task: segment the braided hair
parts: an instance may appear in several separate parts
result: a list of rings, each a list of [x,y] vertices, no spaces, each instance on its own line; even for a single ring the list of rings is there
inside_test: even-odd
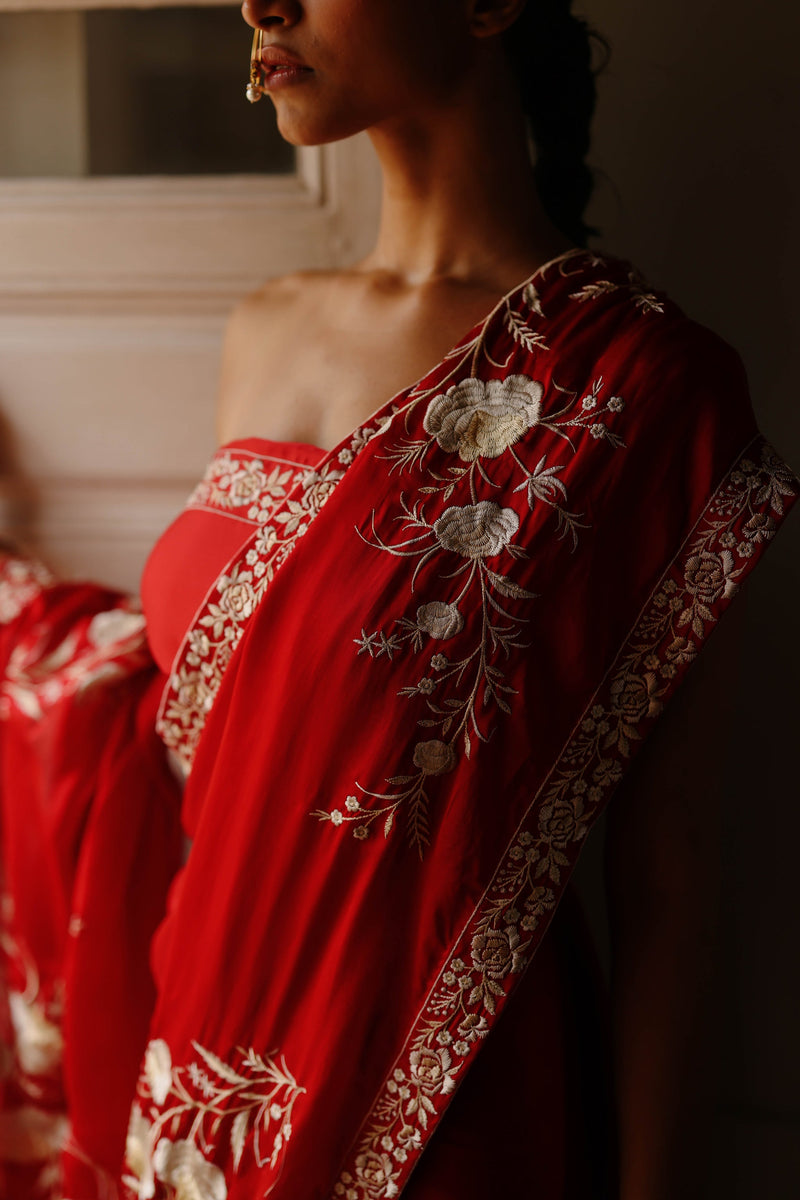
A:
[[[583,215],[593,190],[594,176],[585,161],[590,141],[590,126],[596,102],[595,75],[606,65],[609,47],[585,22],[570,11],[572,0],[529,0],[523,11],[504,36],[505,46],[518,80],[523,105],[536,151],[535,179],[545,211],[558,229],[578,245],[583,246],[598,231],[584,224]],[[604,57],[597,72],[592,66],[593,44],[603,48]]]

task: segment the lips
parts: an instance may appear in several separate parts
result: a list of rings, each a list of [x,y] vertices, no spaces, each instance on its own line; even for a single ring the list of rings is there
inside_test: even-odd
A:
[[[266,81],[279,75],[284,76],[298,75],[311,72],[311,70],[298,55],[281,47],[272,45],[263,47],[260,55],[262,70]]]

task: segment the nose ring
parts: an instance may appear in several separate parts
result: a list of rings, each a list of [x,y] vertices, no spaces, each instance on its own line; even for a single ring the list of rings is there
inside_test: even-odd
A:
[[[251,103],[257,103],[265,92],[262,82],[262,69],[261,55],[263,43],[263,31],[259,28],[254,31],[251,49],[249,79],[246,89],[246,98]]]

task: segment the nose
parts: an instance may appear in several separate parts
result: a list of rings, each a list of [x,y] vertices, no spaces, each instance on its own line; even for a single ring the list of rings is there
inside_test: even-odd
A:
[[[245,22],[252,27],[265,30],[273,28],[289,28],[297,24],[302,14],[302,6],[299,0],[244,0],[241,11]]]

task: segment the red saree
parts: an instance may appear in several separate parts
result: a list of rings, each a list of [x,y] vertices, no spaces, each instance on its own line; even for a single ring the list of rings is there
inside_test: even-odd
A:
[[[158,732],[190,772],[182,816],[193,849],[173,884],[151,954],[156,1000],[153,1018],[146,950],[176,858],[173,796],[163,760],[152,744],[153,667],[118,652],[130,679],[98,720],[82,722],[64,698],[51,766],[81,746],[91,786],[73,769],[69,810],[78,832],[46,892],[69,894],[52,917],[52,979],[65,979],[67,1094],[74,1150],[65,1160],[65,1195],[83,1200],[112,1190],[141,1047],[147,1040],[130,1119],[122,1192],[146,1200],[247,1200],[268,1194],[287,1200],[373,1200],[400,1195],[463,1080],[481,1071],[504,1032],[495,1028],[544,936],[591,823],[798,493],[796,478],[757,434],[740,362],[727,346],[646,287],[627,265],[577,250],[549,264],[512,292],[432,370],[311,467],[286,473],[250,444],[217,453],[191,507],[227,511],[240,523],[229,561],[190,621],[159,704]],[[23,838],[13,789],[4,811],[5,864]],[[54,832],[43,819],[24,862],[44,854]],[[30,737],[22,718],[3,733],[4,753]],[[28,751],[19,778],[36,777],[39,760]],[[95,761],[106,763],[113,787],[96,778]],[[175,606],[173,621],[181,629],[191,613]]]
[[[740,362],[728,347],[645,287],[626,265],[576,251],[547,266],[509,295],[420,382],[394,398],[280,496],[271,486],[264,463],[231,450],[206,483],[257,524],[201,605],[177,657],[161,706],[159,731],[191,771],[183,811],[193,847],[153,946],[158,999],[129,1130],[126,1186],[131,1196],[375,1198],[398,1196],[545,933],[588,828],[797,493],[793,474],[757,435]]]

